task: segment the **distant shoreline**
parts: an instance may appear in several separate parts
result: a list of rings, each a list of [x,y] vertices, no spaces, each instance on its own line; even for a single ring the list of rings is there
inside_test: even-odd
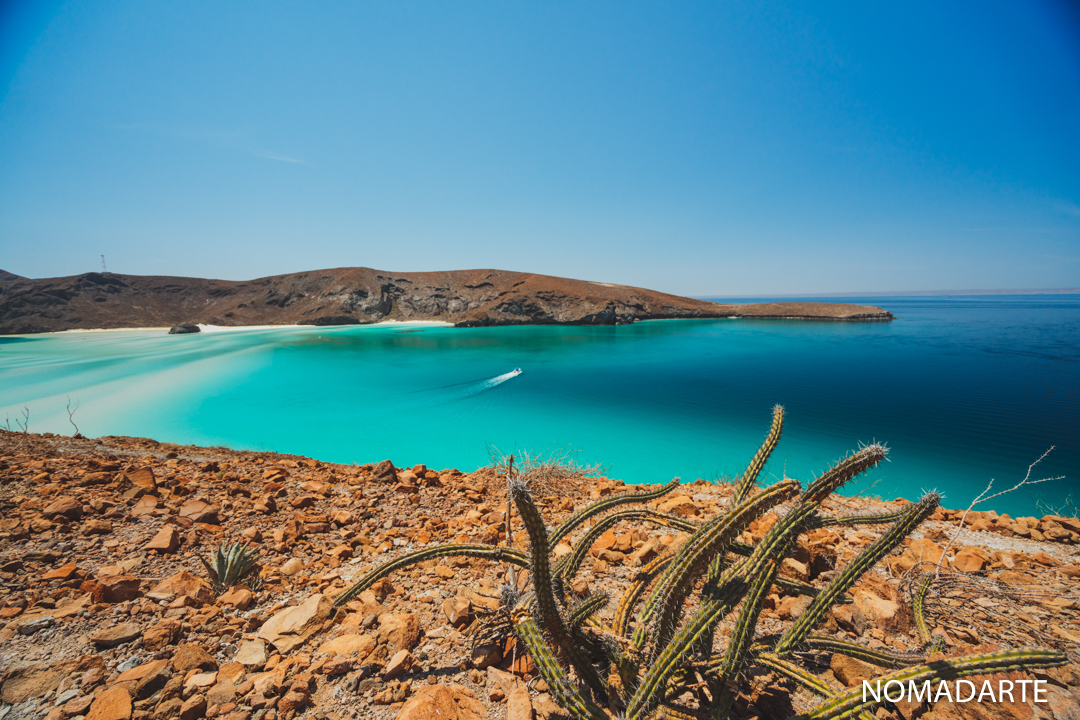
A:
[[[737,298],[742,299],[776,298],[781,299],[816,298],[854,298],[879,297],[883,298],[922,297],[950,297],[1012,295],[1080,295],[1080,288],[1038,290],[1027,289],[1017,290],[952,290],[918,291],[884,291],[791,294],[711,295],[696,295],[691,297],[701,300],[714,301]]]
[[[444,322],[459,327],[539,325],[624,325],[652,319],[723,318],[800,319],[865,322],[892,321],[893,315],[878,306],[837,302],[782,302],[722,304],[623,285],[493,269],[398,273],[360,267],[315,270],[243,281],[91,272],[72,277],[31,279],[17,277],[0,280],[0,335],[25,335],[81,329],[112,328],[151,328],[191,325],[223,327],[367,325],[392,321]]]

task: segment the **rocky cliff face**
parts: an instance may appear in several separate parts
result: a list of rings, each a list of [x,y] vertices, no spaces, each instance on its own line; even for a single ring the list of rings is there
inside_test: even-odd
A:
[[[416,273],[391,273],[365,268],[343,268],[282,275],[241,282],[209,279],[91,273],[66,278],[28,279],[12,275],[0,276],[0,334],[22,334],[84,328],[171,326],[188,322],[232,326],[264,324],[301,324],[324,325],[359,324],[390,320],[436,320],[464,327],[496,325],[543,324],[609,325],[664,318],[776,317],[840,320],[889,320],[893,316],[878,307],[827,303],[783,303],[724,305],[632,287],[499,270],[474,270]]]

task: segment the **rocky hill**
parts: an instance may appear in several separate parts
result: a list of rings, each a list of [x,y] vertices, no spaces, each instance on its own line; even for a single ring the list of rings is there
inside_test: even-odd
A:
[[[389,720],[560,720],[565,717],[528,656],[513,645],[473,645],[467,632],[497,605],[503,564],[461,557],[433,559],[380,581],[340,609],[331,604],[360,575],[407,550],[443,542],[493,544],[505,542],[506,484],[490,470],[396,468],[388,462],[362,466],[337,465],[301,457],[168,445],[140,438],[67,438],[0,431],[0,718],[21,718],[290,720],[294,718]],[[959,512],[942,509],[850,591],[851,602],[834,606],[816,633],[881,651],[911,652],[919,650],[904,575],[925,563],[941,564],[941,589],[927,599],[928,622],[945,643],[943,657],[1038,644],[1065,651],[1072,663],[1030,674],[1011,672],[989,677],[995,689],[999,680],[1041,680],[1044,702],[970,702],[899,702],[877,710],[879,720],[1072,720],[1080,703],[1080,618],[1078,614],[1080,521],[1063,517],[1015,518],[984,511],[967,516],[971,528],[958,533]],[[685,541],[688,533],[626,520],[599,536],[571,590],[579,596],[624,586],[648,561]],[[864,526],[817,530],[782,567],[785,578],[820,588],[876,536]],[[813,700],[775,674],[754,677],[752,693],[740,694],[731,718],[788,719]],[[621,482],[604,478],[567,479],[534,489],[544,516],[557,523],[593,500],[626,491]],[[655,509],[696,523],[714,517],[729,504],[733,486],[697,480],[652,503]],[[198,558],[235,541],[249,542],[258,554],[257,576],[215,592]],[[838,654],[818,653],[815,680],[835,688],[854,687],[892,670]],[[777,632],[808,606],[810,596],[778,584],[764,601],[762,623]],[[833,497],[826,511],[893,511],[907,502]],[[760,543],[775,515],[753,522],[740,539]],[[521,548],[527,539],[515,514],[514,543]],[[575,536],[554,551],[567,553],[582,541]]]
[[[341,325],[394,320],[429,320],[449,322],[462,327],[497,325],[549,324],[614,325],[649,319],[742,317],[835,320],[891,320],[892,315],[878,307],[828,303],[776,303],[725,305],[632,287],[499,270],[473,270],[413,273],[392,273],[365,268],[342,268],[274,276],[248,281],[90,273],[65,278],[29,279],[7,274],[0,276],[0,334],[23,334],[73,329],[170,326],[187,323],[233,326],[273,324]]]

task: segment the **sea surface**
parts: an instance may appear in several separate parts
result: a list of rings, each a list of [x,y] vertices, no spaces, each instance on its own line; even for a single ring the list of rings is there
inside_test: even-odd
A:
[[[1066,476],[1061,480],[1027,487],[982,506],[1020,516],[1069,501],[1080,505],[1080,295],[837,298],[885,307],[897,316],[890,324],[768,320],[656,320],[623,327],[531,327],[456,329],[435,325],[265,329],[169,336],[160,331],[87,332],[0,337],[0,420],[13,428],[28,408],[30,431],[72,434],[65,404],[79,405],[73,417],[84,436],[139,435],[167,442],[295,453],[333,462],[362,463],[390,459],[397,465],[472,470],[487,463],[492,452],[568,453],[582,464],[603,463],[609,476],[635,483],[728,478],[738,475],[763,439],[775,403],[788,410],[784,437],[765,473],[771,481],[786,475],[807,482],[860,443],[885,442],[891,459],[846,490],[891,499],[937,488],[949,507],[964,507],[993,479],[995,491],[1013,486],[1048,448],[1055,447],[1031,477]]]

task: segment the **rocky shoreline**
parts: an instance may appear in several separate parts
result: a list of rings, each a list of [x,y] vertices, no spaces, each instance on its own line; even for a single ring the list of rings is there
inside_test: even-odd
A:
[[[808,319],[838,321],[888,321],[894,317],[879,307],[837,303],[764,303],[737,305],[716,303],[628,286],[517,272],[484,269],[440,272],[394,273],[366,268],[337,268],[240,281],[95,273],[62,278],[32,279],[0,275],[0,334],[26,334],[81,329],[164,327],[201,324],[223,326],[284,325],[300,324],[317,326],[367,324],[385,321],[440,321],[463,327],[522,325],[622,325],[650,319],[717,318]]]
[[[330,602],[366,571],[408,549],[447,541],[494,544],[504,541],[506,494],[495,471],[333,464],[296,456],[170,445],[140,438],[73,438],[0,431],[0,718],[289,720],[354,718],[546,720],[563,716],[529,659],[512,646],[471,648],[467,632],[473,620],[495,606],[504,574],[490,563],[462,558],[429,562],[391,576],[337,610]],[[821,631],[873,647],[910,651],[918,648],[905,582],[925,562],[942,565],[943,589],[929,604],[930,623],[946,640],[946,656],[1038,644],[1067,652],[1072,664],[1032,674],[1045,682],[1047,703],[898,703],[877,713],[882,720],[1076,719],[1080,710],[1080,520],[1059,517],[1013,518],[993,512],[970,513],[967,528],[957,534],[959,511],[940,509],[909,541],[851,590],[852,603],[833,607]],[[604,590],[631,577],[645,561],[686,537],[677,531],[629,523],[604,534],[592,549],[576,591]],[[793,579],[818,585],[874,537],[865,529],[834,527],[814,531],[782,572]],[[251,543],[259,553],[259,579],[216,594],[198,557],[236,540]],[[546,518],[557,521],[594,499],[626,490],[620,481],[592,477],[536,493]],[[732,488],[698,480],[655,502],[658,510],[694,520],[708,519],[725,506]],[[739,718],[783,718],[807,708],[806,697],[771,677],[761,677],[753,695],[740,699]],[[821,657],[818,677],[838,687],[855,685],[884,671],[853,658]],[[803,610],[810,598],[774,586],[762,618],[777,627]],[[830,510],[892,510],[905,501],[834,498]],[[741,540],[753,544],[767,529],[767,517],[749,527]]]

